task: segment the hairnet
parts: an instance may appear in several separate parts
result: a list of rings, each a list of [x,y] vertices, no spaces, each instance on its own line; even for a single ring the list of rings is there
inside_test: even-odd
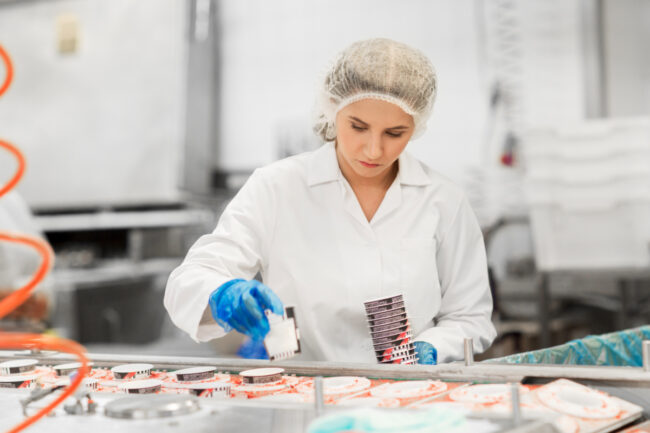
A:
[[[426,128],[426,123],[431,113],[436,93],[436,77],[434,69],[426,56],[419,51],[404,44],[387,39],[379,38],[356,42],[338,55],[323,81],[317,95],[316,119],[313,130],[326,141],[332,141],[336,135],[335,117],[338,112],[349,104],[368,98],[383,100],[397,105],[414,118],[415,130],[412,138],[416,138],[422,134]]]

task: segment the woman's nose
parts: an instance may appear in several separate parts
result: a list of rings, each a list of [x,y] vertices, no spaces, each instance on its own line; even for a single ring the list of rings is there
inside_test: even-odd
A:
[[[374,135],[376,134],[371,134],[366,145],[366,152],[368,159],[375,160],[379,158],[383,155],[383,144],[380,136]]]

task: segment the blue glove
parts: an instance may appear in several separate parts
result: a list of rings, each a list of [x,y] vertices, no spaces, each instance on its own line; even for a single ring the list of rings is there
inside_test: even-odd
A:
[[[435,347],[428,342],[420,341],[414,341],[415,350],[419,364],[436,365],[437,363],[437,351]]]
[[[236,353],[241,357],[247,359],[269,359],[269,357],[263,342],[263,340],[257,340],[249,338],[245,340]]]
[[[268,309],[276,314],[283,315],[284,309],[282,302],[272,290],[261,282],[255,280],[247,281],[240,279],[233,279],[223,284],[210,295],[209,302],[212,315],[216,322],[227,331],[234,329],[250,337],[254,340],[263,340],[269,331],[269,324],[264,311]]]

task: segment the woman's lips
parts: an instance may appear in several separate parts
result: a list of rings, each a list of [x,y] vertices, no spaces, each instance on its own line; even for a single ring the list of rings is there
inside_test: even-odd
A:
[[[374,164],[363,161],[360,160],[359,162],[365,167],[372,168],[377,167],[381,164]]]

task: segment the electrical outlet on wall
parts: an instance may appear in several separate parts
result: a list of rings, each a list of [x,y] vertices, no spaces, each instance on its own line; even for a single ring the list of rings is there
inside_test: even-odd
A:
[[[73,14],[60,14],[56,20],[56,28],[58,53],[62,55],[69,55],[77,53],[79,46],[79,39],[80,35],[79,26],[79,21],[77,16]]]

